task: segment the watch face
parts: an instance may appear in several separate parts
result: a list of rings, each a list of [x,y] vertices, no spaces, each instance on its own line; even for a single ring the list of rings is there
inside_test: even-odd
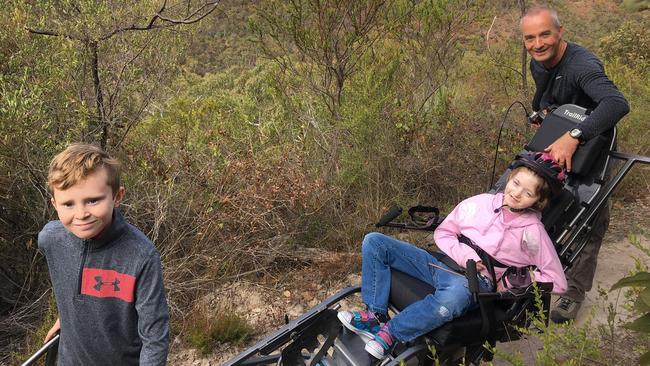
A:
[[[574,138],[578,138],[582,135],[582,131],[576,128],[575,128],[570,131],[570,136]]]

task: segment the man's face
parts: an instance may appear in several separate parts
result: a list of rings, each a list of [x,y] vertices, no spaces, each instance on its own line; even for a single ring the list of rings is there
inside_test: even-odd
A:
[[[122,186],[114,195],[111,188],[107,183],[107,173],[105,168],[101,168],[90,175],[84,180],[65,190],[53,189],[53,196],[51,200],[60,220],[65,228],[81,239],[93,239],[112,223],[113,209],[118,207],[124,196],[124,190]]]
[[[555,25],[551,15],[547,10],[542,12],[524,17],[521,22],[521,27],[524,44],[531,57],[548,68],[555,66],[560,61],[562,56],[563,28]]]

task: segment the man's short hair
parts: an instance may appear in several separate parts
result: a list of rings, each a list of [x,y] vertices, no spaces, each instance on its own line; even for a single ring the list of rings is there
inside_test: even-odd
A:
[[[520,25],[523,20],[526,16],[530,16],[537,15],[543,12],[549,12],[553,21],[553,23],[556,28],[560,28],[562,26],[558,15],[557,11],[547,6],[541,5],[537,5],[531,7],[527,9],[520,19]]]
[[[113,158],[98,146],[90,144],[78,143],[73,143],[60,153],[54,157],[49,166],[47,182],[49,192],[53,195],[54,189],[65,190],[83,181],[90,175],[102,168],[105,168],[108,176],[107,183],[112,189],[113,195],[120,189],[120,164],[118,160]]]

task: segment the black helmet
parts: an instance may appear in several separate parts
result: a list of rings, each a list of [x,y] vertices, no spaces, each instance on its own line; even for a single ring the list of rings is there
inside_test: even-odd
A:
[[[554,196],[560,193],[567,175],[564,168],[563,168],[553,159],[551,155],[545,152],[525,152],[518,155],[514,161],[510,164],[509,168],[514,169],[521,166],[524,166],[529,168],[546,180],[549,185]]]

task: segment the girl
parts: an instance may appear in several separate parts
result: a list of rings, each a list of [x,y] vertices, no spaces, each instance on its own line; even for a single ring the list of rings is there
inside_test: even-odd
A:
[[[534,264],[533,281],[553,283],[553,293],[563,293],[567,286],[565,275],[554,247],[540,220],[542,210],[554,195],[561,191],[565,175],[563,169],[546,153],[531,152],[522,154],[510,165],[511,171],[503,193],[478,195],[462,201],[445,219],[433,233],[437,247],[464,269],[467,259],[476,260],[480,291],[492,291],[506,269],[494,267],[495,278],[493,279],[477,253],[469,246],[459,241],[461,235],[467,237],[493,258],[508,266],[524,267]],[[473,305],[466,278],[452,271],[428,252],[410,244],[379,233],[371,233],[365,236],[362,246],[362,300],[368,306],[366,311],[341,311],[337,316],[344,326],[368,340],[364,349],[379,360],[384,357],[394,342],[410,341],[465,313]],[[391,319],[386,320],[392,267],[437,288],[435,292],[410,305]]]

